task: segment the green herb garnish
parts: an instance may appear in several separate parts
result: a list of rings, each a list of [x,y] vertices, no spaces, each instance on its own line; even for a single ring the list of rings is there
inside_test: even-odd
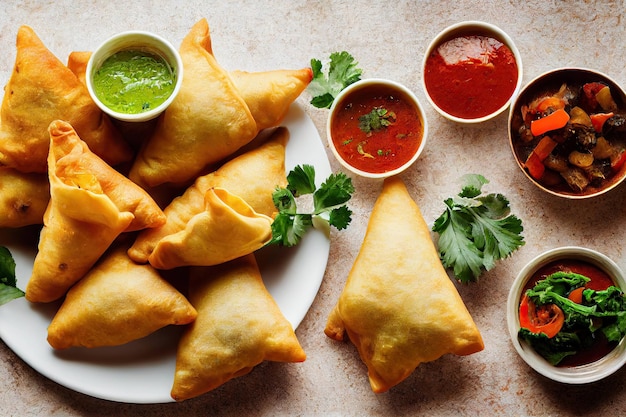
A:
[[[292,246],[297,245],[310,227],[332,226],[339,230],[345,229],[351,221],[352,212],[345,203],[350,199],[354,190],[351,179],[343,173],[331,174],[318,189],[315,184],[315,170],[312,165],[296,166],[287,176],[288,184],[286,188],[278,187],[272,195],[274,203],[279,212],[272,225],[272,238],[269,244],[276,244],[284,246]],[[312,195],[313,203],[312,211],[304,213],[298,210],[296,199],[305,195]]]
[[[463,177],[465,183],[457,197],[451,198],[445,200],[446,209],[434,223],[432,230],[439,234],[438,249],[444,267],[453,269],[454,275],[463,283],[477,281],[481,273],[494,267],[496,261],[507,257],[515,250],[525,244],[522,235],[523,227],[520,219],[510,213],[509,200],[501,194],[481,195],[482,186],[490,182],[481,175],[469,174]]]
[[[330,108],[335,98],[344,88],[353,83],[360,80],[363,71],[357,67],[358,63],[354,59],[347,51],[331,53],[330,58],[330,62],[327,77],[322,70],[323,66],[321,61],[317,59],[311,59],[311,66],[313,73],[313,78],[307,89],[312,97],[311,104],[318,108]]]
[[[359,126],[360,130],[367,134],[370,134],[374,131],[380,130],[390,125],[395,121],[396,117],[395,112],[390,112],[386,109],[381,107],[374,107],[370,113],[363,115],[359,117]]]
[[[0,306],[14,299],[22,297],[26,294],[23,291],[17,288],[17,284],[15,272],[16,264],[10,252],[6,247],[0,246]]]

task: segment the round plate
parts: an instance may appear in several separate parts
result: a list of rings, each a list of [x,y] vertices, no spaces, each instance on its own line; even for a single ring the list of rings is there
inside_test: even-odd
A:
[[[70,389],[98,398],[127,403],[160,403],[173,401],[170,395],[174,375],[176,346],[181,327],[169,326],[141,339],[121,346],[90,349],[78,348],[56,351],[47,343],[47,328],[60,303],[32,304],[21,298],[0,307],[0,337],[22,359],[41,374]],[[269,247],[258,251],[257,258],[266,286],[285,316],[296,329],[310,307],[321,285],[329,255],[330,243],[326,234],[318,230],[310,230],[297,246],[291,248]],[[332,173],[320,136],[311,120],[298,105],[294,103],[282,125],[289,129],[290,137],[286,150],[286,164],[287,172],[298,164],[310,164],[316,168],[316,181],[318,185]],[[36,250],[32,242],[37,240],[38,227],[29,234],[21,230],[0,230],[0,245],[8,247],[15,259],[19,288],[24,289],[32,271],[32,265]]]

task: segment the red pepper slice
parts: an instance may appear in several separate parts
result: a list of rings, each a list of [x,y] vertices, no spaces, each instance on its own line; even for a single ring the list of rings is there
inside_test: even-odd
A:
[[[520,303],[519,312],[520,326],[534,333],[544,333],[549,338],[553,338],[562,328],[564,321],[564,313],[556,304],[548,304],[540,306],[536,306],[525,293]]]

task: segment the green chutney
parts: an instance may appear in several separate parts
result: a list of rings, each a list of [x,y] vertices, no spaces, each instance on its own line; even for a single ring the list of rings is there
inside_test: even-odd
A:
[[[102,65],[95,73],[93,79],[93,86],[95,93],[101,102],[111,109],[119,113],[136,114],[145,112],[154,109],[168,99],[175,87],[175,75],[173,70],[167,62],[159,55],[139,50],[123,50],[114,54],[105,60]]]

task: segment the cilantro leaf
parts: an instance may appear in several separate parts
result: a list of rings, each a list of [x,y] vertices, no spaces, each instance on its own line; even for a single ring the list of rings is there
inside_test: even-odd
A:
[[[438,249],[443,266],[452,269],[455,276],[463,283],[477,281],[482,272],[493,268],[498,260],[506,258],[514,251],[525,243],[522,234],[523,228],[521,220],[510,213],[509,200],[502,194],[493,194],[482,195],[482,186],[489,182],[484,176],[476,174],[463,176],[464,184],[458,196],[444,200],[447,209],[435,220],[432,230],[439,234]]]
[[[0,306],[14,299],[21,297],[25,295],[23,291],[17,288],[17,284],[15,272],[16,263],[7,247],[0,246]]]
[[[345,203],[350,199],[354,190],[351,179],[343,173],[332,174],[317,189],[315,185],[315,170],[312,165],[296,166],[287,176],[288,183],[286,188],[277,187],[272,196],[275,205],[279,212],[272,224],[272,238],[268,244],[275,244],[285,246],[293,246],[298,244],[308,229],[319,226],[314,220],[322,222],[320,226],[325,225],[332,226],[340,230],[347,228],[351,220],[351,212]],[[313,210],[309,213],[303,213],[298,211],[296,198],[309,194],[313,194]]]
[[[311,67],[313,74],[313,78],[307,89],[310,93],[312,97],[311,104],[318,108],[330,108],[334,99],[344,88],[360,79],[363,71],[357,67],[358,63],[354,59],[347,51],[331,53],[329,67],[327,75],[323,72],[323,65],[321,61],[317,59],[311,59]]]

